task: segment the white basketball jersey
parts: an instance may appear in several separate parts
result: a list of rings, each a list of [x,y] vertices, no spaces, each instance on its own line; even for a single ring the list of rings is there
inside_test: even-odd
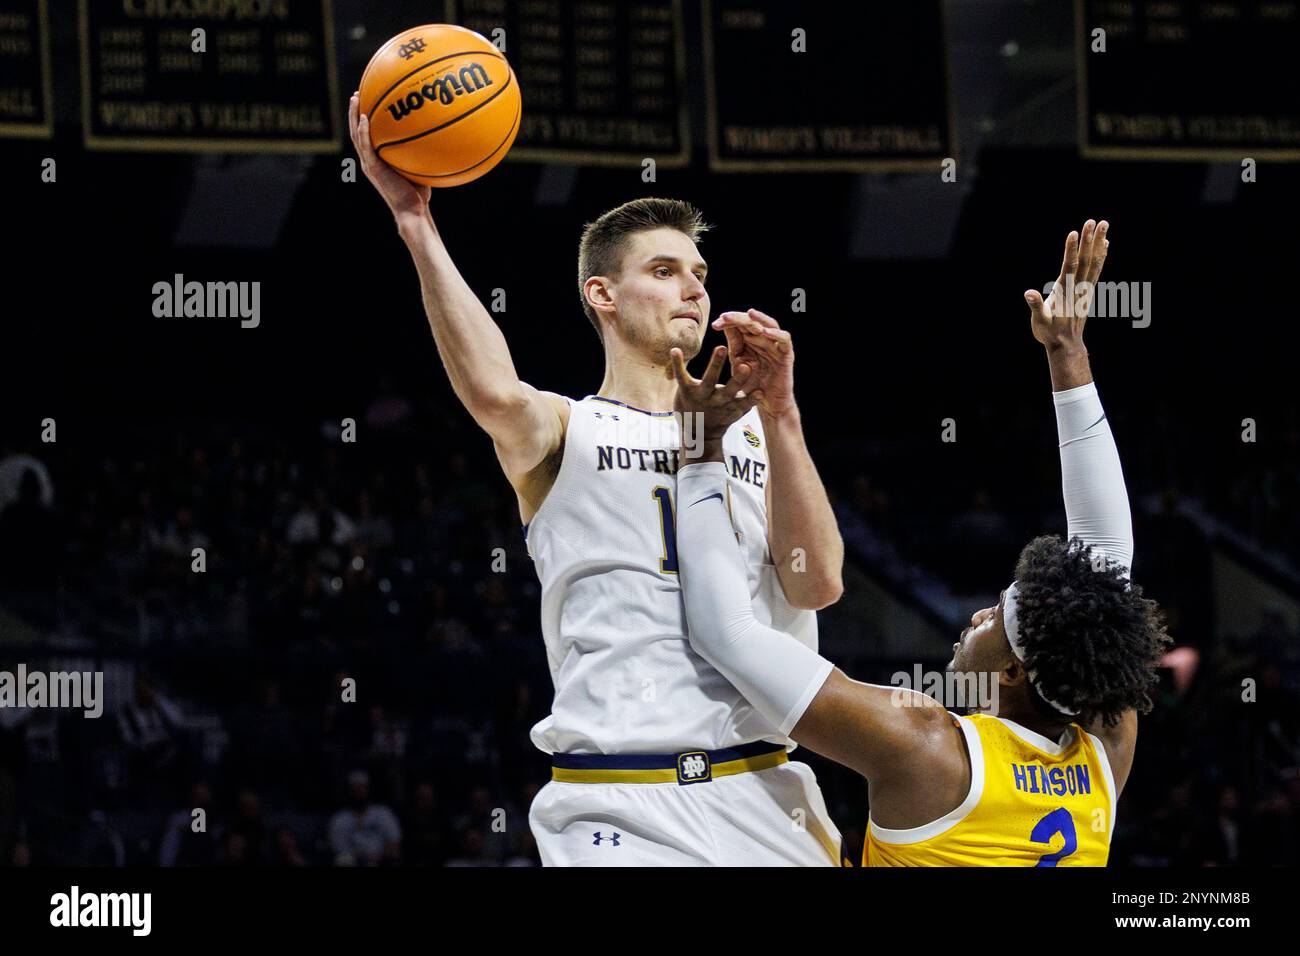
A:
[[[570,415],[558,477],[525,533],[541,584],[541,619],[555,695],[551,714],[532,729],[533,743],[546,752],[661,753],[724,748],[760,740],[788,743],[726,680],[690,648],[676,566],[676,471],[680,461],[680,431],[672,412],[648,413],[604,397],[568,400]],[[753,409],[723,436],[732,519],[746,553],[754,612],[762,623],[788,632],[815,649],[817,645],[816,613],[789,607],[768,551],[766,506],[767,454],[759,413]]]

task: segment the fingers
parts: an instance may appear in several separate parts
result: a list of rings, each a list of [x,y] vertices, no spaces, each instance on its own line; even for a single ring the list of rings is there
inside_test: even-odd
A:
[[[719,314],[712,324],[713,328],[723,330],[730,328],[735,328],[737,329],[746,328],[753,323],[745,312],[728,311]]]
[[[775,319],[756,309],[751,309],[744,312],[731,311],[722,313],[712,322],[714,329],[721,329],[727,336],[728,347],[733,351],[740,351],[747,347],[755,348],[766,356],[775,358],[792,350],[792,341],[789,333],[781,329]]]
[[[677,382],[680,388],[688,388],[697,384],[687,371],[683,351],[678,348],[672,348],[670,352],[670,363]]]
[[[1060,276],[1058,282],[1074,275],[1078,267],[1079,255],[1079,236],[1077,232],[1071,231],[1067,237]]]
[[[745,346],[745,340],[740,329],[732,325],[727,325],[722,328],[726,341],[726,345],[730,354],[733,358],[743,353]]]
[[[378,158],[370,137],[368,116],[360,112],[359,93],[354,92],[349,104],[349,128],[352,141],[364,171],[372,168]]]
[[[746,363],[739,363],[734,370],[731,379],[724,385],[718,386],[717,394],[728,400],[735,399],[753,375],[753,367]]]
[[[361,127],[366,118],[360,111],[359,93],[354,93],[349,103],[349,131],[353,146],[364,169],[367,161],[367,154],[366,147],[370,146],[368,128],[363,136]]]
[[[780,357],[788,355],[792,350],[792,337],[788,331],[768,327],[763,327],[761,336],[754,339],[755,349],[773,357]]]
[[[1041,293],[1033,289],[1025,290],[1024,298],[1029,308],[1031,323],[1031,327],[1042,325],[1050,327],[1052,323],[1050,302],[1045,301]]]
[[[719,346],[714,349],[704,373],[700,380],[700,384],[706,395],[713,390],[717,384],[721,374],[725,357],[728,353],[726,346]]]
[[[755,331],[746,330],[740,333],[740,338],[743,348],[752,350],[752,353],[769,359],[776,359],[789,348],[788,344],[784,345],[779,337],[769,334],[780,330],[772,330],[765,327],[761,327]],[[782,333],[787,336],[786,343],[788,343],[788,333]]]
[[[1098,281],[1104,263],[1108,248],[1107,234],[1109,226],[1107,221],[1103,220],[1098,223],[1094,234],[1093,245],[1091,256],[1090,267],[1085,276],[1085,281],[1094,284]]]
[[[1090,219],[1085,222],[1080,233],[1078,269],[1076,276],[1076,282],[1087,281],[1087,277],[1091,270],[1093,260],[1096,230],[1096,222]]]
[[[755,334],[764,327],[773,328],[779,328],[779,323],[771,317],[755,309],[750,309],[744,312],[730,311],[719,314],[712,324],[715,329],[724,329],[728,327],[740,328]]]
[[[374,148],[371,138],[368,118],[365,114],[361,114],[358,123],[358,153],[367,164],[372,164],[378,159],[378,155]]]
[[[734,422],[762,401],[763,393],[761,389],[746,393],[737,386],[733,392],[734,377],[733,381],[726,386],[720,386],[717,395],[723,402],[722,407],[717,409],[717,416],[729,423]],[[731,394],[723,394],[725,389]]]
[[[1058,279],[1053,285],[1041,308],[1040,313],[1044,319],[1049,320],[1051,316],[1063,314],[1064,310],[1065,286],[1062,279]]]

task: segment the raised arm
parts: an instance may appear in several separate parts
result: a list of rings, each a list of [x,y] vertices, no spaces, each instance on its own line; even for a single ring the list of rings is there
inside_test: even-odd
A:
[[[793,392],[794,351],[790,332],[781,329],[775,319],[753,308],[747,312],[724,312],[713,324],[725,332],[732,367],[744,363],[752,369],[752,384],[762,389],[765,398],[758,404],[769,464],[765,489],[768,518],[768,544],[787,601],[795,608],[819,610],[836,602],[842,594],[843,541],[829,499],[805,442],[800,413]]]
[[[1132,567],[1133,538],[1131,514],[1118,451],[1092,377],[1087,351],[1083,342],[1083,330],[1108,249],[1108,223],[1088,220],[1080,234],[1070,232],[1060,273],[1046,302],[1034,289],[1024,294],[1030,307],[1032,333],[1045,348],[1050,369],[1058,429],[1064,503],[1067,516],[1067,535],[1081,540],[1125,568]]]
[[[358,95],[354,93],[349,104],[349,121],[352,140],[364,172],[391,210],[399,234],[407,246],[419,274],[426,315],[438,350],[455,393],[477,423],[493,438],[501,463],[508,476],[522,476],[533,470],[561,445],[568,407],[560,396],[538,390],[519,380],[504,335],[459,273],[446,248],[429,211],[430,186],[418,186],[401,177],[378,156],[371,143],[367,116],[360,113]]]
[[[717,386],[725,348],[718,348],[701,381],[689,377],[678,349],[672,355],[679,384],[677,407],[682,413],[703,415],[701,452],[677,472],[677,535],[679,572],[692,648],[725,676],[775,728],[804,746],[864,774],[871,783],[873,813],[882,826],[905,827],[933,819],[959,804],[968,783],[960,734],[938,702],[913,691],[854,682],[829,661],[788,634],[761,624],[753,614],[744,561],[727,509],[727,474],[722,455],[722,433],[762,395],[761,389],[745,397],[743,390],[750,368],[740,363],[727,386]]]
[[[1132,566],[1134,546],[1130,507],[1118,450],[1093,380],[1082,334],[1109,246],[1107,221],[1096,223],[1090,218],[1079,233],[1071,232],[1067,239],[1061,271],[1046,302],[1036,290],[1025,291],[1034,336],[1047,350],[1058,429],[1064,503],[1067,516],[1067,535],[1093,547],[1093,551],[1127,570]],[[1137,733],[1137,713],[1129,710],[1115,726],[1107,727],[1099,720],[1087,729],[1102,739],[1118,784],[1121,789],[1131,767]]]

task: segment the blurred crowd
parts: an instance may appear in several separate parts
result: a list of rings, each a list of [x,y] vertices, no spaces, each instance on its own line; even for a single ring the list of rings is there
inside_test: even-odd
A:
[[[551,686],[537,620],[538,589],[510,489],[499,473],[489,445],[456,410],[414,404],[384,388],[349,433],[346,422],[239,423],[195,433],[180,422],[162,441],[156,428],[69,444],[0,449],[0,668],[103,669],[109,701],[104,718],[0,709],[0,864],[449,866],[534,865],[539,861],[527,827],[528,804],[549,775],[549,762],[529,742],[528,729],[549,710]],[[1268,610],[1233,633],[1214,633],[1209,544],[1177,510],[1178,490],[1156,485],[1158,506],[1137,512],[1140,580],[1165,606],[1180,650],[1165,671],[1157,711],[1143,723],[1135,770],[1120,810],[1113,861],[1140,865],[1278,863],[1300,861],[1300,637],[1284,615]],[[1035,532],[1063,527],[1052,443],[1019,460],[1009,451],[969,498],[953,499],[938,468],[918,470],[900,448],[877,447],[855,461],[822,455],[837,510],[862,518],[959,591],[988,586],[989,568],[1010,570],[1020,546]],[[865,785],[847,771],[805,756],[815,766],[852,857],[859,853],[867,808]],[[1295,470],[1283,460],[1271,485],[1280,508],[1294,501]]]

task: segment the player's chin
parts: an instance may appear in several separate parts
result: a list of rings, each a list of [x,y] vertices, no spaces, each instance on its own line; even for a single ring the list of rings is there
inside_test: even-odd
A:
[[[673,324],[679,328],[670,328],[668,337],[670,349],[674,347],[681,349],[686,360],[694,358],[700,351],[703,341],[702,329],[698,327],[688,327],[685,321],[675,322]]]

